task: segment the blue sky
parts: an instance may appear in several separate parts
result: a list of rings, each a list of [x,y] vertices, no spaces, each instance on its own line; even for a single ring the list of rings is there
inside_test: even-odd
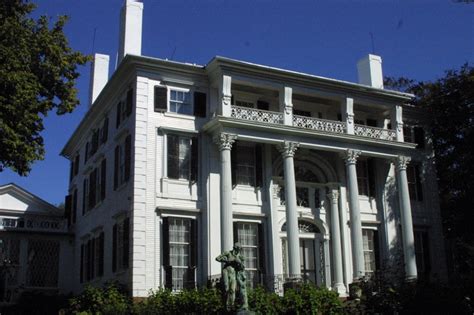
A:
[[[453,0],[341,0],[326,1],[318,0],[307,1],[233,0],[144,0],[143,55],[205,65],[213,56],[217,55],[354,82],[357,80],[356,63],[360,58],[373,51],[382,56],[384,75],[393,76],[404,76],[419,80],[432,80],[442,76],[445,70],[459,67],[466,62],[474,63],[474,4],[457,3]],[[29,177],[20,177],[8,170],[0,174],[0,184],[13,182],[54,204],[61,202],[67,192],[69,172],[69,162],[58,154],[86,112],[88,107],[89,65],[80,69],[81,75],[77,84],[81,105],[71,114],[59,117],[52,113],[45,120],[44,136],[46,151],[45,159],[35,163]],[[111,74],[114,68],[118,42],[118,20],[122,0],[37,0],[38,8],[34,15],[45,14],[54,17],[65,14],[71,16],[66,28],[66,33],[73,48],[88,54],[95,52],[109,54],[111,58]]]

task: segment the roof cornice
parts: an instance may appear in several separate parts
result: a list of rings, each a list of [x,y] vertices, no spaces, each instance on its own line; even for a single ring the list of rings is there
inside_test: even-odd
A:
[[[323,77],[289,70],[242,61],[220,56],[215,56],[206,67],[209,73],[214,73],[220,69],[226,70],[243,72],[265,76],[271,78],[285,82],[330,88],[335,89],[341,92],[345,92],[349,95],[355,92],[366,96],[375,97],[373,96],[384,98],[396,102],[403,103],[412,99],[415,95],[407,93],[377,88],[369,86],[351,82]]]

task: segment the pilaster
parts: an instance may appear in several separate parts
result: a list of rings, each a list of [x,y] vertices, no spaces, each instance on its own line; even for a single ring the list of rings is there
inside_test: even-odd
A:
[[[231,101],[232,95],[231,90],[232,80],[231,76],[225,75],[223,75],[219,83],[219,89],[221,109],[219,113],[223,116],[230,117],[231,115]]]
[[[283,114],[283,120],[285,125],[293,125],[293,114],[292,93],[292,88],[290,87],[286,87],[286,86],[281,88],[279,95],[280,99],[280,110]]]
[[[354,118],[353,105],[354,101],[353,98],[348,97],[343,100],[341,108],[342,116],[344,122],[345,120],[346,124],[346,130],[347,134],[354,134]]]

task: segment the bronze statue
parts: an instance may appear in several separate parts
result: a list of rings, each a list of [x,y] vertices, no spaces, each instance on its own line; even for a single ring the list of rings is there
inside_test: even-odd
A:
[[[215,259],[219,262],[224,263],[222,273],[226,298],[226,307],[228,311],[237,308],[243,311],[248,310],[248,302],[246,288],[246,279],[244,262],[244,258],[241,254],[242,248],[238,242],[234,244],[234,245],[232,250],[223,253]],[[236,293],[237,293],[239,305],[236,305]]]

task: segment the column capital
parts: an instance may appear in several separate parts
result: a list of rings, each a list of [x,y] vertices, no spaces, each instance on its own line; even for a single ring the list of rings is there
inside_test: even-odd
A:
[[[345,164],[348,165],[352,164],[356,164],[356,162],[361,153],[361,151],[352,149],[346,149],[348,150],[344,153],[343,154],[343,159],[345,160]]]
[[[406,170],[408,164],[411,160],[411,158],[407,156],[405,156],[399,155],[395,160],[396,169],[399,170]]]
[[[237,135],[233,134],[225,133],[219,133],[213,137],[213,141],[218,145],[220,151],[225,150],[231,150],[233,144],[237,138]]]
[[[337,202],[339,198],[339,191],[337,190],[331,190],[327,195],[328,198],[333,202]]]
[[[278,151],[282,154],[283,158],[292,157],[293,157],[295,153],[297,148],[299,147],[299,143],[295,142],[288,141],[284,141],[284,142],[278,145],[277,146]]]

